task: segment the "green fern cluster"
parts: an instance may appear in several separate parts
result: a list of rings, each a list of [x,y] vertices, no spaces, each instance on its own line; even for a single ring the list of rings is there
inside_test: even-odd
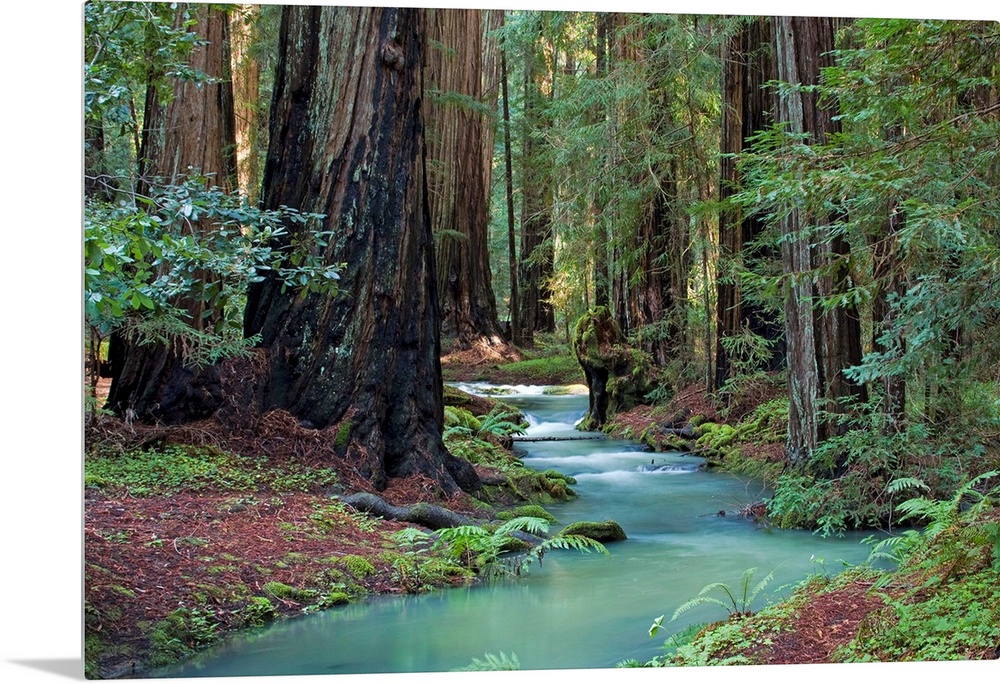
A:
[[[471,664],[465,667],[459,669],[459,671],[507,671],[520,670],[520,664],[516,655],[512,652],[509,656],[501,651],[499,655],[488,653],[485,654],[483,659],[473,658]]]

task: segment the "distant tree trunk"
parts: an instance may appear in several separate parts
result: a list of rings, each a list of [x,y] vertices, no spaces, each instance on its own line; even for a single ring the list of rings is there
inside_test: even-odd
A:
[[[593,245],[594,251],[593,271],[594,291],[594,306],[610,306],[611,277],[610,270],[609,248],[610,240],[603,229],[597,234]],[[608,49],[609,35],[611,31],[610,14],[604,12],[598,13],[596,21],[595,74],[597,79],[607,78],[609,69]],[[604,226],[600,219],[605,207],[603,198],[595,191],[592,201],[591,209],[596,225]],[[608,114],[601,105],[596,105],[593,117],[596,121],[604,119]]]
[[[773,35],[773,20],[766,17],[753,18],[728,40],[724,49],[723,73],[722,144],[720,199],[724,201],[733,195],[741,183],[736,170],[736,161],[732,155],[740,153],[749,147],[749,138],[772,122],[777,106],[775,95],[764,85],[778,77],[772,55]],[[776,313],[767,311],[759,304],[744,298],[736,267],[755,259],[779,259],[768,249],[754,244],[764,230],[763,220],[755,215],[742,217],[731,211],[722,211],[719,217],[720,262],[722,270],[717,279],[717,314],[714,387],[721,388],[733,375],[733,361],[728,355],[722,340],[746,331],[759,336],[771,343],[771,356],[760,369],[771,371],[779,369],[785,361],[784,333]]]
[[[538,148],[535,136],[548,124],[541,112],[542,105],[541,82],[545,76],[536,66],[538,39],[541,35],[540,25],[534,32],[535,40],[525,47],[525,77],[524,108],[525,133],[523,137],[522,204],[520,263],[519,283],[521,300],[520,322],[522,327],[522,338],[525,345],[532,346],[535,332],[551,332],[555,330],[554,313],[550,300],[549,279],[553,273],[552,216],[552,192],[551,167]]]
[[[788,352],[789,422],[787,453],[791,463],[804,462],[811,457],[819,443],[836,431],[835,421],[819,417],[819,411],[842,413],[844,399],[862,394],[863,388],[849,382],[843,374],[844,369],[860,362],[860,319],[852,307],[842,306],[820,313],[818,299],[842,291],[846,275],[843,257],[848,247],[841,238],[823,234],[822,224],[828,217],[803,215],[802,210],[795,208],[782,221],[782,265],[788,281],[785,310]],[[821,68],[829,64],[834,45],[834,19],[809,17],[780,17],[775,20],[775,52],[779,79],[787,83],[811,85],[818,83]],[[837,130],[833,111],[820,105],[814,92],[787,91],[778,97],[778,120],[787,124],[789,133],[807,133],[813,141],[821,143]],[[821,224],[818,234],[804,234],[806,226]]]
[[[889,297],[905,294],[896,251],[896,238],[904,219],[901,211],[894,201],[887,207],[886,232],[873,241],[872,250],[874,261],[873,278],[876,289],[873,295],[872,307],[873,329],[873,349],[878,352],[888,352],[891,345],[882,338],[893,330],[896,312]],[[906,380],[900,375],[884,374],[881,391],[883,404],[882,411],[888,418],[888,428],[899,428],[905,417],[906,399]],[[904,344],[904,340],[897,340],[897,344]]]
[[[162,133],[149,129],[143,137],[151,156],[147,158],[149,175],[142,178],[143,183],[180,183],[193,171],[209,177],[209,183],[230,191],[234,170],[225,150],[232,149],[232,99],[226,79],[228,19],[223,11],[204,5],[196,13],[196,34],[208,43],[194,50],[189,60],[190,66],[220,81],[200,85],[179,79],[175,81],[174,96],[164,113]],[[176,339],[169,344],[139,344],[137,340],[116,333],[112,345],[112,380],[107,406],[118,413],[132,415],[142,421],[159,421],[170,424],[207,417],[221,404],[222,396],[217,369],[211,366],[198,368],[186,363],[183,340]],[[207,310],[202,291],[179,296],[174,305],[185,311],[188,323],[198,331],[214,326],[214,312]],[[200,226],[195,222],[190,225],[191,234],[197,234]],[[154,146],[154,139],[163,142]]]
[[[435,282],[433,244],[427,198],[421,106],[424,47],[424,11],[417,9],[288,6],[284,8],[263,195],[264,208],[289,206],[326,215],[322,228],[333,232],[327,246],[315,248],[325,264],[342,264],[340,293],[283,291],[280,279],[271,276],[250,289],[246,313],[246,334],[261,334],[271,374],[264,390],[264,408],[283,408],[306,424],[319,428],[337,425],[343,453],[376,487],[385,487],[389,477],[424,475],[437,481],[446,493],[477,489],[480,481],[469,463],[449,455],[442,441],[443,409],[437,289]],[[292,236],[309,240],[304,227],[290,226]]]
[[[253,5],[235,5],[230,14],[231,67],[233,84],[235,159],[237,185],[242,195],[255,201],[258,196],[261,173],[257,138],[261,126],[260,99],[260,61],[251,51],[253,40],[252,24],[260,17],[260,7]]]
[[[87,118],[84,124],[84,193],[86,197],[98,199],[105,201],[111,201],[118,187],[117,181],[108,172],[105,156],[105,136],[103,119],[99,114]]]
[[[486,96],[485,81],[496,82],[495,63],[487,65],[495,38],[486,35],[487,22],[495,13],[478,10],[447,9],[428,11],[428,39],[431,46],[427,51],[425,77],[428,95],[425,99],[429,206],[435,239],[443,336],[452,338],[455,350],[482,346],[496,348],[504,344],[497,315],[489,262],[488,233],[494,133],[493,118],[471,105],[486,106],[496,103],[495,91]],[[468,99],[456,103],[456,96]]]
[[[645,214],[637,227],[633,248],[639,253],[636,268],[635,286],[629,289],[630,296],[627,304],[630,314],[628,319],[633,328],[624,330],[626,335],[646,326],[666,322],[665,327],[642,342],[643,349],[651,354],[657,366],[665,366],[683,346],[683,327],[679,311],[685,300],[688,273],[686,253],[687,232],[686,227],[675,222],[672,205],[676,198],[675,170],[673,164],[662,174],[658,182],[660,187],[654,189],[647,203]]]
[[[508,86],[508,77],[506,57],[506,50],[501,48],[501,78],[504,136],[504,154],[506,187],[505,194],[506,200],[508,247],[508,261],[510,285],[509,307],[511,343],[517,348],[523,345],[522,327],[520,323],[518,280],[518,262],[516,252],[516,242],[513,193],[513,174]]]

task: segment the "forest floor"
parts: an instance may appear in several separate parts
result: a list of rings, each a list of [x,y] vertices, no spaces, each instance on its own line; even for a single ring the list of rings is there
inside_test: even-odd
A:
[[[336,503],[335,493],[371,489],[344,464],[330,462],[329,453],[310,454],[307,439],[286,424],[273,429],[266,474],[259,462],[219,463],[213,480],[185,490],[179,474],[165,469],[161,478],[179,477],[177,488],[148,495],[138,486],[103,487],[88,478],[84,496],[85,606],[88,676],[104,678],[140,676],[152,666],[187,657],[228,631],[243,629],[281,617],[289,617],[377,594],[403,593],[467,582],[470,577],[434,571],[432,562],[418,562],[392,535],[407,525],[372,518]],[[865,619],[884,605],[868,584],[855,582],[828,592],[811,592],[796,605],[794,627],[772,634],[768,646],[751,655],[755,664],[828,663],[834,650],[852,640]],[[547,375],[530,366],[527,373],[517,374],[518,360],[445,360],[445,374],[451,380],[487,380],[498,383],[568,384],[581,381],[567,363]],[[617,429],[636,435],[664,422],[666,414],[720,420],[716,406],[701,392],[690,388],[679,393],[670,407],[654,410],[642,406],[622,416]],[[430,501],[471,517],[482,513],[482,506],[463,493],[445,501],[430,479],[394,480],[379,496],[395,506]],[[170,440],[215,453],[224,448],[240,453],[241,445],[205,425],[193,425],[173,434]],[[163,435],[145,434],[112,418],[104,418],[88,429],[88,449],[94,440],[122,440],[140,445],[157,443]],[[336,472],[325,485],[315,485],[315,475],[327,467]],[[773,460],[772,450],[760,449],[759,458]],[[230,465],[236,482],[225,484]]]

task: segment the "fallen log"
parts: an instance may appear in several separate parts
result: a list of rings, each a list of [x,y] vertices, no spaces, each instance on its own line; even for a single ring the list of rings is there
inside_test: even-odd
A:
[[[361,512],[386,519],[412,523],[434,530],[465,525],[477,524],[467,517],[445,508],[431,504],[420,503],[409,506],[394,506],[376,495],[369,493],[361,492],[341,497],[341,501]]]

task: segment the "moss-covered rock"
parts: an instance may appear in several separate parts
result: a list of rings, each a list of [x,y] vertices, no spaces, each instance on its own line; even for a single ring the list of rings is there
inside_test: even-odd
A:
[[[271,581],[263,585],[263,590],[275,598],[281,600],[287,600],[297,602],[308,602],[316,598],[319,593],[313,589],[301,589],[276,581]]]
[[[560,532],[560,535],[578,535],[603,543],[627,540],[627,535],[621,526],[615,520],[608,520],[603,522],[583,521],[570,524]]]
[[[497,514],[497,519],[505,521],[520,517],[534,517],[543,519],[551,523],[556,522],[556,518],[541,506],[536,504],[527,504],[512,509],[508,511],[502,511]]]

